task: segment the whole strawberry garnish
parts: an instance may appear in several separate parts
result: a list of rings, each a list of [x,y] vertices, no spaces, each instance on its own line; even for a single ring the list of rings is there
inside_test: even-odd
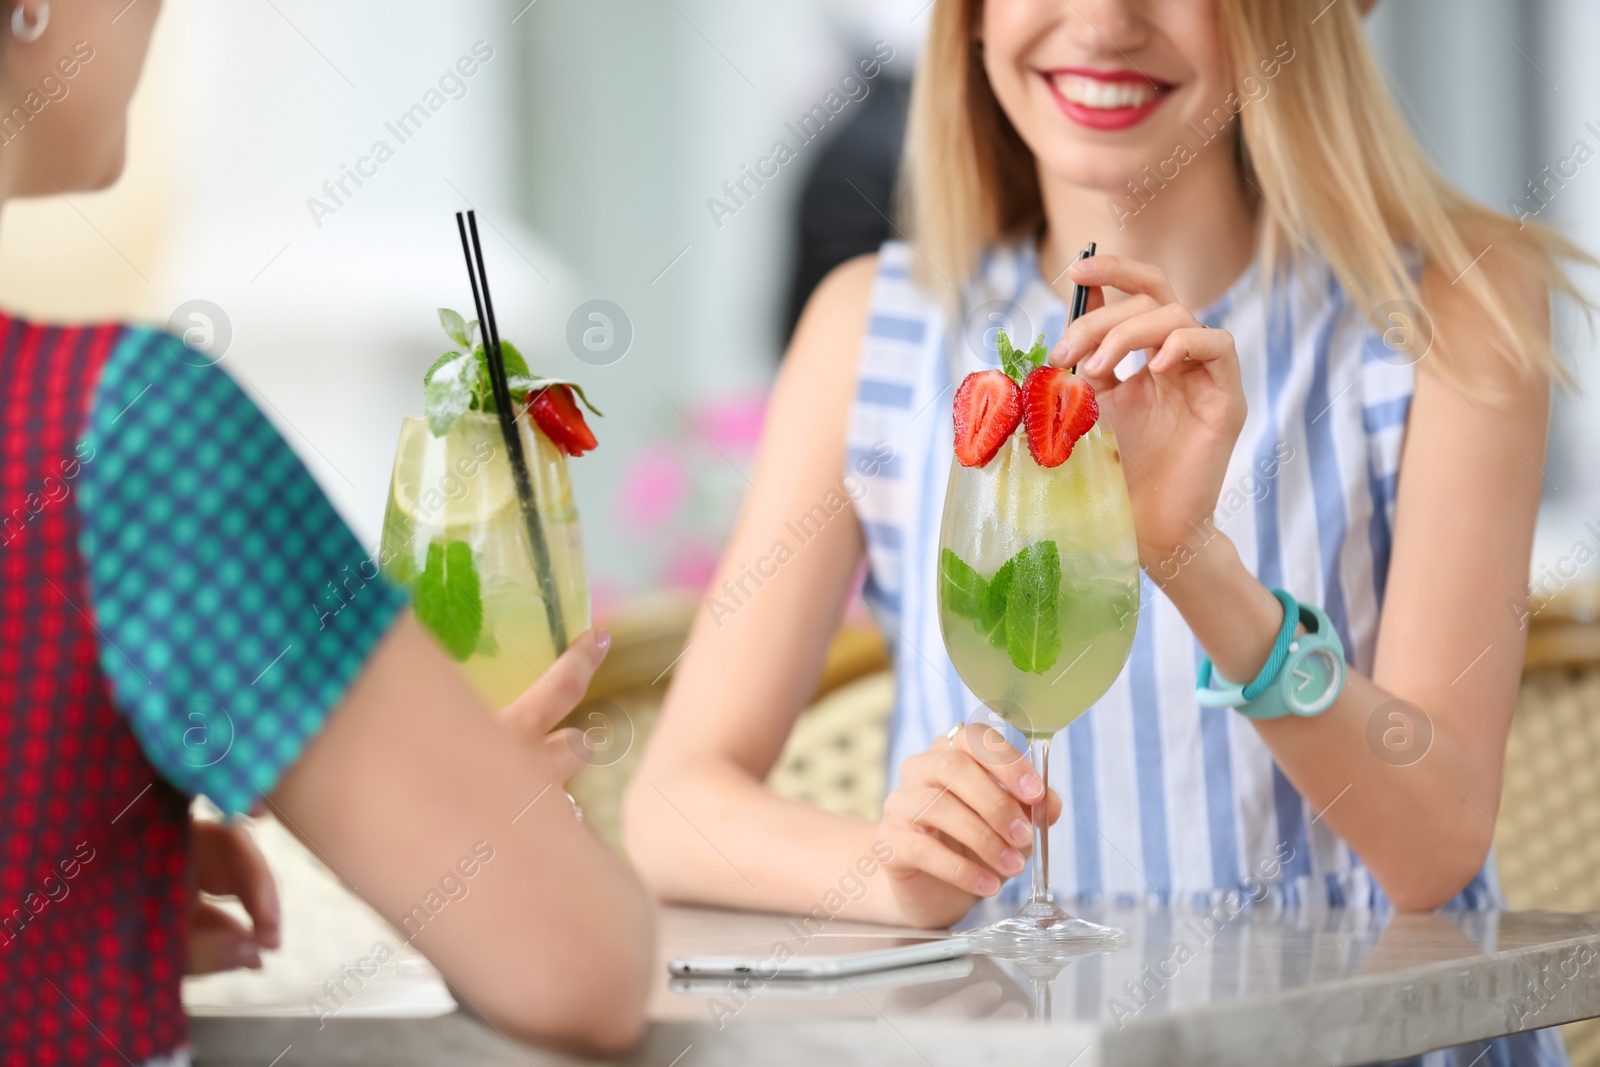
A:
[[[568,456],[579,456],[597,447],[597,441],[575,400],[571,387],[565,384],[552,384],[530,395],[529,411],[538,427],[553,444]]]
[[[1022,393],[1016,383],[1002,370],[988,370],[970,374],[964,379],[954,398],[955,456],[964,467],[980,467],[987,464],[1018,425],[1023,413]]]
[[[1099,412],[1094,390],[1087,381],[1067,369],[1046,365],[1031,371],[1022,384],[1023,414],[1030,452],[1036,462],[1043,467],[1058,467],[1068,459],[1076,442],[1096,423]]]

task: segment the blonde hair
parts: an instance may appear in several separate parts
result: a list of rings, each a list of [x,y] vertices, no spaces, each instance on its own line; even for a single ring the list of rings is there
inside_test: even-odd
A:
[[[1579,247],[1540,225],[1520,222],[1471,201],[1437,172],[1407,129],[1370,54],[1355,4],[1335,4],[1311,26],[1305,5],[1278,0],[1218,0],[1226,57],[1236,83],[1283,41],[1294,47],[1293,76],[1277,78],[1270,96],[1239,110],[1238,150],[1242,176],[1264,204],[1258,215],[1262,277],[1272,279],[1277,266],[1305,256],[1322,256],[1343,281],[1347,297],[1368,316],[1391,300],[1421,307],[1417,281],[1408,267],[1408,254],[1417,254],[1457,283],[1483,316],[1474,323],[1431,323],[1434,346],[1444,358],[1439,368],[1452,377],[1447,334],[1482,334],[1520,370],[1540,372],[1571,384],[1544,333],[1547,323],[1515,310],[1482,269],[1469,269],[1490,246],[1509,253],[1516,271],[1590,309],[1563,269],[1563,261],[1594,263]],[[1045,224],[1035,158],[1001,108],[986,77],[977,43],[982,0],[936,0],[912,98],[902,195],[917,247],[952,296],[971,275],[985,246],[1039,232]]]

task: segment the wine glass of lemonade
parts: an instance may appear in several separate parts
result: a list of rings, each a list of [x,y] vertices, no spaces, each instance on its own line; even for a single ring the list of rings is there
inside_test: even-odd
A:
[[[1119,453],[1110,428],[1099,424],[1093,389],[1072,371],[1046,366],[1042,337],[1029,353],[1016,352],[1001,333],[1000,348],[1007,369],[970,374],[956,395],[956,445],[941,527],[938,582],[941,630],[952,661],[969,689],[990,709],[1027,737],[1029,758],[1047,788],[1050,739],[1100,699],[1125,666],[1136,628],[1139,604],[1138,560],[1129,499]],[[1050,887],[1046,801],[1032,806],[1034,840],[1030,899],[1015,916],[971,933],[980,943],[1022,946],[1116,939],[1122,932],[1069,915],[1055,902]]]
[[[567,461],[597,446],[578,402],[597,414],[576,382],[533,376],[515,345],[500,343],[534,507],[530,516],[519,497],[507,436],[497,411],[478,323],[441,308],[440,321],[455,347],[435,362],[424,378],[427,416],[406,418],[401,426],[378,560],[387,577],[411,593],[414,615],[464,671],[494,709],[505,707],[545,673],[571,640],[590,627],[590,603],[580,530]]]

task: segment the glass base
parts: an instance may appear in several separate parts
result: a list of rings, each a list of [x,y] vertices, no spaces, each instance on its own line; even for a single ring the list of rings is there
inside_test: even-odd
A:
[[[1013,916],[987,926],[963,932],[979,951],[1002,952],[1010,949],[1065,948],[1104,949],[1127,943],[1129,939],[1125,930],[1096,923],[1071,915],[1052,901],[1029,901]]]

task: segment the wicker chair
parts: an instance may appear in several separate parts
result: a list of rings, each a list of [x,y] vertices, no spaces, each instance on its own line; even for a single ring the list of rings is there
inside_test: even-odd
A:
[[[1600,911],[1600,587],[1584,587],[1550,600],[1531,619],[1523,681],[1508,743],[1502,801],[1497,824],[1497,849],[1503,888],[1510,908],[1579,912]],[[1572,1062],[1579,1067],[1600,1065],[1600,1020],[1589,1020],[1563,1028]]]
[[[768,781],[777,792],[838,813],[876,819],[884,795],[887,716],[891,705],[892,683],[886,649],[874,629],[844,628],[834,637],[814,702],[799,721]],[[620,798],[657,720],[670,671],[682,654],[697,601],[662,597],[641,602],[607,624],[612,634],[612,650],[591,684],[588,697],[563,724],[587,730],[595,749],[594,763],[568,785],[599,834],[620,848]]]

